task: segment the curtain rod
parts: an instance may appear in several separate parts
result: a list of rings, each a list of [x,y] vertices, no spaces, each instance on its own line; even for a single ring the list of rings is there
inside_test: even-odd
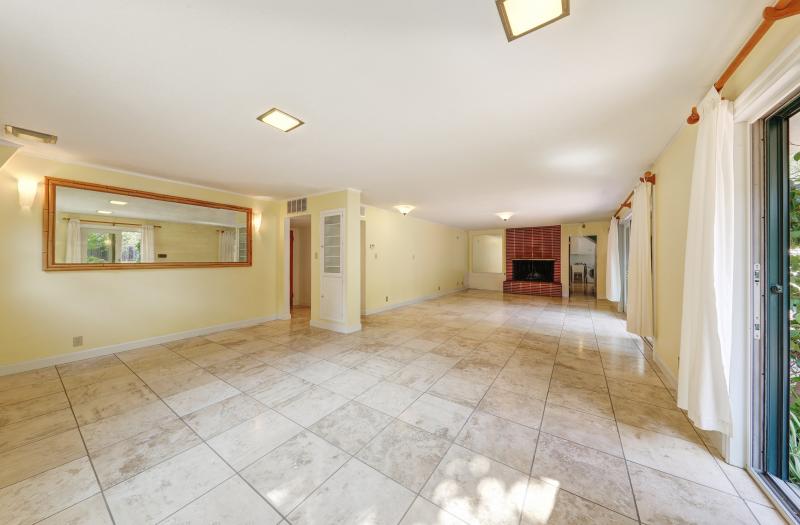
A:
[[[799,14],[800,14],[800,0],[779,0],[775,5],[764,9],[762,14],[763,20],[751,36],[737,54],[714,85],[717,92],[721,92],[727,82],[764,36],[776,21]],[[691,125],[696,124],[700,119],[696,106],[692,106],[691,113],[686,122]]]
[[[631,191],[630,193],[623,202],[618,208],[612,217],[619,219],[619,214],[623,208],[631,208],[631,199],[634,195],[634,191]],[[640,182],[650,183],[655,185],[656,181],[656,175],[649,171],[648,171],[640,178]]]
[[[78,219],[82,223],[105,224],[109,224],[115,226],[119,225],[128,226],[138,226],[140,227],[145,225],[141,224],[133,223],[118,222],[106,221],[88,220]],[[61,219],[67,221],[72,220],[68,216]],[[162,226],[158,225],[153,225],[154,228],[162,228]]]

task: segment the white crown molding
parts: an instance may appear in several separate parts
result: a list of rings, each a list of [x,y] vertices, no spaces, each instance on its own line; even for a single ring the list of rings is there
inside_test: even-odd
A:
[[[275,315],[227,323],[167,334],[139,340],[105,346],[38,359],[0,366],[0,376],[11,374],[97,357],[108,355],[119,352],[156,345],[187,338],[206,335],[217,332],[248,327],[275,320]]]
[[[165,177],[152,175],[101,164],[79,161],[65,158],[54,155],[48,155],[37,151],[25,150],[24,154],[28,156],[39,158],[45,160],[57,162],[95,169],[105,170],[126,175],[153,180],[218,192],[263,201],[275,201],[278,199],[268,196],[261,196],[248,194],[206,185],[199,184]]]
[[[800,37],[796,37],[775,59],[734,101],[734,118],[736,122],[753,122],[765,116],[778,105],[782,103],[795,92],[800,84]]]

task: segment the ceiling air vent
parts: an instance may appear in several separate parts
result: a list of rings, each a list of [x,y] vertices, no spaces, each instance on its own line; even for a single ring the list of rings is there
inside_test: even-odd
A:
[[[287,213],[289,214],[305,212],[307,209],[307,198],[300,198],[296,199],[287,201]]]

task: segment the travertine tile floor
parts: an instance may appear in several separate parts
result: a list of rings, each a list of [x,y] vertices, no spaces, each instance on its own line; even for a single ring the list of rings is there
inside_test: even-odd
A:
[[[342,335],[309,327],[306,317],[209,335],[0,378],[0,523],[114,523],[397,524],[726,523],[781,523],[780,518],[746,474],[719,461],[679,410],[636,339],[626,334],[622,320],[602,304],[471,291],[365,318],[362,333]]]

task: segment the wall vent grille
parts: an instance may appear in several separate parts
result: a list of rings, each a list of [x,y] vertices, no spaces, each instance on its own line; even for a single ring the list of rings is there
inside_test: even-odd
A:
[[[289,214],[305,212],[307,209],[307,198],[303,197],[305,198],[301,198],[287,201],[287,213]]]

